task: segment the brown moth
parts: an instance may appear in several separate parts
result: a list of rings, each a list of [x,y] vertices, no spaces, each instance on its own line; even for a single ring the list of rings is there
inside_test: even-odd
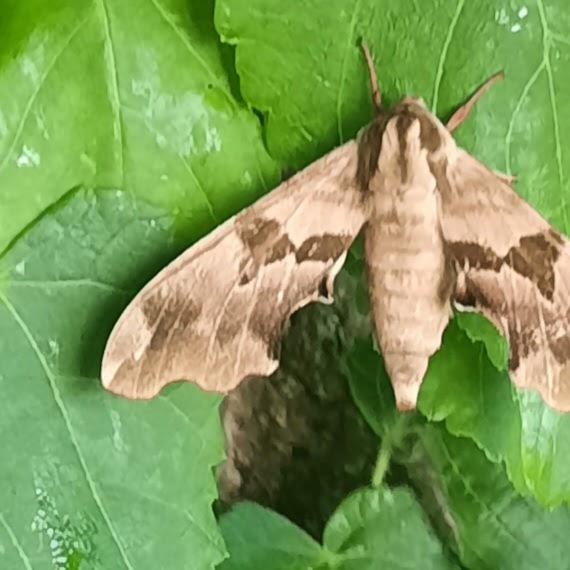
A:
[[[193,245],[149,282],[125,310],[109,338],[102,366],[102,382],[109,391],[131,398],[151,398],[170,382],[187,379],[210,391],[228,392],[248,377],[270,375],[278,366],[279,339],[290,314],[312,301],[332,302],[333,282],[355,237],[363,230],[370,299],[375,332],[401,410],[414,408],[430,356],[438,349],[453,307],[480,311],[504,333],[510,345],[509,372],[517,387],[537,389],[548,404],[561,411],[570,411],[570,250],[568,242],[510,187],[510,178],[493,172],[456,145],[451,133],[465,119],[474,103],[501,74],[492,77],[444,126],[419,98],[405,97],[391,110],[382,105],[370,56],[366,52],[377,115],[358,137],[321,158]]]

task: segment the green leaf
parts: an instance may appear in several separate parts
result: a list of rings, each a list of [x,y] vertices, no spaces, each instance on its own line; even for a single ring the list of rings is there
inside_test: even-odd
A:
[[[472,342],[454,319],[445,330],[443,348],[432,357],[421,391],[418,405],[421,412],[430,419],[437,421],[445,420],[447,428],[456,435],[472,437],[494,461],[507,460],[511,476],[519,488],[524,488],[524,481],[520,442],[522,426],[520,413],[517,404],[517,391],[511,384],[506,372],[500,371],[490,362],[483,342]]]
[[[0,24],[0,196],[0,253],[21,230],[70,188],[78,185],[118,187],[174,213],[178,226],[192,240],[255,199],[264,185],[270,188],[276,177],[276,169],[264,149],[256,118],[233,98],[231,80],[225,71],[228,60],[212,27],[213,0],[191,4],[182,0],[93,0],[79,3],[72,0],[8,0],[3,2]]]
[[[286,164],[303,164],[350,137],[371,119],[370,89],[365,64],[358,45],[362,37],[372,48],[384,97],[390,103],[409,93],[420,95],[444,118],[471,93],[473,89],[498,69],[504,69],[507,79],[483,98],[459,133],[459,141],[493,168],[517,172],[518,190],[564,231],[569,209],[562,197],[569,193],[565,175],[567,157],[563,150],[570,142],[565,125],[569,114],[563,112],[570,85],[565,79],[565,61],[570,55],[564,36],[570,23],[562,17],[564,0],[535,0],[523,6],[506,5],[503,0],[433,2],[426,5],[413,0],[400,2],[368,0],[307,0],[301,8],[274,0],[221,0],[216,3],[216,26],[225,41],[237,45],[237,67],[245,100],[268,116],[267,137],[270,153]]]
[[[0,472],[0,565],[4,568],[114,568],[141,569],[173,564],[208,569],[224,558],[225,550],[210,507],[217,494],[212,469],[223,458],[223,443],[217,407],[220,399],[187,384],[169,389],[151,402],[131,402],[103,391],[98,375],[105,338],[124,305],[145,278],[153,274],[166,255],[172,255],[173,218],[155,207],[147,206],[119,191],[72,191],[65,201],[46,213],[0,260],[0,430],[2,457]]]
[[[320,546],[302,530],[280,515],[257,505],[249,503],[240,504],[221,518],[220,525],[230,556],[220,567],[224,570],[309,570],[313,568],[344,570],[366,570],[370,568],[389,568],[394,570],[416,568],[440,570],[453,568],[443,553],[441,545],[433,534],[412,493],[405,489],[390,490],[382,489],[361,489],[343,501],[328,522],[324,534],[324,547]]]
[[[360,490],[348,497],[339,507],[328,522],[324,535],[324,545],[332,552],[338,555],[341,561],[335,567],[344,570],[366,570],[372,568],[389,568],[394,570],[416,568],[440,570],[454,567],[443,554],[441,545],[434,535],[419,505],[411,492],[403,488],[392,490],[385,488]]]
[[[257,504],[244,502],[239,504],[221,517],[219,523],[230,557],[219,566],[220,570],[307,570],[325,564],[330,555],[313,539],[301,529],[282,516]]]
[[[509,349],[508,343],[495,326],[481,315],[473,312],[456,312],[455,319],[457,324],[466,334],[470,340],[474,342],[481,341],[484,345],[489,359],[497,370],[507,370]]]
[[[485,347],[482,342],[473,343],[456,323],[451,322],[445,334],[443,347],[431,360],[427,375],[420,393],[419,408],[428,418],[440,421],[445,420],[448,429],[452,434],[472,437],[491,459],[505,462],[508,475],[520,492],[531,493],[544,505],[555,505],[570,498],[570,476],[568,472],[568,459],[570,452],[570,416],[556,412],[547,407],[535,392],[517,390],[511,383],[506,371],[498,371],[489,360]]]
[[[322,154],[333,146],[352,137],[372,116],[369,82],[364,61],[358,44],[361,37],[365,38],[376,54],[383,92],[392,101],[395,94],[415,91],[430,96],[441,85],[437,73],[441,62],[448,29],[453,20],[454,10],[440,2],[427,9],[412,0],[401,2],[366,0],[307,0],[301,9],[293,4],[285,6],[277,0],[221,0],[216,3],[216,27],[224,40],[237,46],[237,70],[240,76],[242,93],[247,101],[267,115],[267,140],[271,155],[285,163],[297,166]],[[418,53],[422,53],[421,60],[415,59]]]
[[[458,134],[459,143],[492,168],[518,175],[516,189],[560,230],[570,233],[569,149],[570,145],[570,83],[566,72],[570,59],[569,20],[566,16],[566,0],[536,0],[518,5],[499,0],[431,2],[376,0],[307,0],[302,7],[273,0],[219,0],[216,5],[216,27],[225,40],[237,46],[237,67],[245,100],[267,115],[267,141],[270,152],[284,164],[303,165],[355,134],[372,116],[368,78],[358,43],[364,37],[374,54],[383,95],[389,103],[408,93],[421,95],[443,119],[496,70],[503,69],[507,78],[482,99]],[[509,474],[519,489],[529,491],[548,506],[570,498],[570,416],[562,416],[547,408],[534,393],[513,391],[506,377],[491,366],[479,343],[471,344],[454,325],[445,337],[445,346],[422,392],[422,408],[430,417],[445,418],[452,432],[472,436],[491,458],[505,460]],[[484,340],[492,363],[503,370],[507,346],[489,323],[463,315],[457,319],[472,340]]]
[[[485,345],[481,342],[473,342],[454,318],[444,334],[443,346],[432,358],[420,393],[418,408],[428,418],[434,421],[444,421],[448,430],[455,435],[471,437],[492,461],[505,463],[508,476],[522,494],[532,493],[542,504],[555,505],[570,498],[570,479],[567,472],[567,458],[570,451],[570,418],[547,408],[536,394],[515,389],[506,372],[497,369],[490,360]],[[394,396],[379,353],[374,348],[371,341],[361,341],[355,345],[347,359],[348,369],[346,373],[354,399],[367,421],[378,435],[391,437],[391,433],[398,422],[398,415],[394,408]]]
[[[422,434],[422,442],[428,454],[433,471],[430,475],[423,471],[415,474],[424,482],[428,481],[433,484],[440,508],[445,512],[445,519],[454,536],[462,562],[472,570],[534,570],[538,568],[569,568],[570,546],[567,538],[570,533],[570,512],[566,506],[549,511],[544,510],[532,499],[522,497],[513,490],[501,466],[489,462],[481,451],[468,439],[454,437],[435,427],[427,427]]]
[[[384,367],[381,355],[376,351],[371,338],[357,340],[346,358],[347,369],[346,374],[352,396],[368,423],[379,437],[384,437],[394,427],[399,415],[395,407],[395,397],[386,371]]]

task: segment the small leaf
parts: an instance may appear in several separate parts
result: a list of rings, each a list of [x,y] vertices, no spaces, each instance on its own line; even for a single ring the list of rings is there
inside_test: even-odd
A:
[[[440,543],[434,535],[420,507],[411,492],[405,489],[390,490],[386,488],[360,490],[348,497],[339,507],[328,522],[324,535],[324,546],[338,555],[342,562],[337,567],[346,570],[366,570],[370,568],[389,568],[394,570],[416,568],[441,570],[453,567],[444,554]]]
[[[351,391],[353,397],[364,417],[377,435],[383,437],[393,426],[397,419],[398,413],[395,407],[395,400],[393,391],[380,354],[375,349],[371,337],[367,339],[357,340],[351,350],[346,359],[347,368],[346,373]]]
[[[517,441],[520,436],[520,422],[516,422],[518,412],[515,400],[516,389],[511,385],[506,372],[497,370],[490,361],[483,342],[473,342],[453,319],[446,330],[442,349],[431,359],[426,377],[420,393],[419,409],[427,418],[438,421],[445,420],[448,428],[453,434],[473,437],[481,447],[485,448],[490,457],[497,461],[505,459],[505,451],[515,452],[517,448]],[[511,464],[517,460],[515,455],[509,456]]]
[[[325,563],[331,556],[313,539],[301,529],[279,514],[253,503],[244,502],[239,504],[220,518],[219,525],[229,553],[229,558],[219,566],[220,570],[307,570]]]

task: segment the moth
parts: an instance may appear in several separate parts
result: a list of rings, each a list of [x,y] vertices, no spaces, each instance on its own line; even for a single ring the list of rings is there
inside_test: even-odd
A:
[[[153,278],[131,302],[113,329],[102,360],[102,383],[108,390],[129,398],[151,398],[170,382],[189,379],[208,391],[229,392],[248,377],[270,375],[278,367],[279,341],[290,314],[313,301],[332,302],[334,281],[356,236],[362,231],[374,331],[400,410],[414,409],[430,356],[440,347],[441,338],[454,309],[479,311],[504,333],[509,343],[509,373],[516,386],[538,390],[547,404],[560,411],[570,411],[570,250],[568,241],[512,189],[512,179],[489,169],[457,145],[451,133],[464,121],[479,96],[502,75],[492,76],[444,126],[419,98],[406,96],[390,110],[383,105],[370,54],[365,49],[376,116],[357,137],[318,160],[197,242]]]

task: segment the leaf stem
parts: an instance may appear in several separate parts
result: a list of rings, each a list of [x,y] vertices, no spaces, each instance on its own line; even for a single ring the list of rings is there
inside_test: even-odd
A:
[[[387,434],[382,440],[373,473],[371,484],[373,488],[379,488],[382,484],[386,473],[389,466],[392,453],[392,444],[391,439]]]
[[[399,447],[405,434],[407,433],[409,421],[412,416],[410,413],[398,413],[398,414],[391,429],[387,430],[381,442],[377,458],[372,477],[371,484],[372,488],[379,488],[383,483],[384,478],[389,467],[392,453],[395,448]]]

